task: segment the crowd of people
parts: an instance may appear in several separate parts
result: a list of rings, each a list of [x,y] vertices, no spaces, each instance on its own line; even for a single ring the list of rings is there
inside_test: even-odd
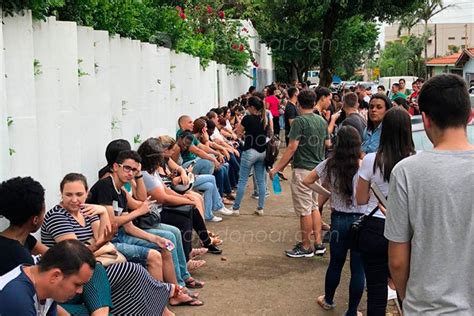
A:
[[[416,80],[412,93],[405,88],[404,81],[393,85],[388,96],[383,87],[373,94],[361,85],[335,92],[323,87],[309,88],[304,84],[272,84],[258,92],[254,86],[244,95],[197,118],[185,114],[178,118],[176,137],[163,135],[146,139],[135,152],[127,140],[112,140],[105,150],[107,165],[98,171],[98,179],[90,188],[86,177],[79,173],[68,173],[59,183],[60,200],[46,212],[43,186],[31,177],[16,177],[0,183],[0,214],[9,220],[9,227],[0,234],[0,244],[4,254],[0,259],[0,315],[80,315],[174,315],[166,306],[200,306],[204,304],[196,290],[205,286],[205,282],[193,278],[191,273],[206,264],[204,254],[222,254],[221,238],[207,228],[206,222],[221,223],[225,217],[238,216],[249,180],[254,180],[252,197],[258,200],[254,215],[263,217],[270,179],[286,180],[283,170],[291,164],[292,171],[290,184],[294,209],[299,219],[301,240],[284,254],[291,258],[322,256],[326,253],[325,236],[329,239],[330,262],[326,272],[324,293],[317,297],[317,302],[325,311],[335,308],[334,296],[349,252],[351,273],[347,315],[359,315],[358,307],[366,287],[368,315],[385,315],[388,285],[395,289],[407,315],[437,312],[467,315],[474,309],[472,282],[460,275],[446,274],[444,261],[449,260],[452,271],[474,272],[474,232],[471,228],[474,146],[468,143],[465,132],[471,113],[469,97],[462,78],[452,75],[441,75],[426,81]],[[416,154],[412,138],[410,114],[423,115],[426,132],[434,145],[434,150]],[[286,149],[278,161],[271,148],[280,137],[286,140]],[[321,219],[326,203],[331,213],[329,224]],[[361,227],[356,239],[353,230],[356,222]],[[39,230],[41,238],[37,240],[33,234]],[[437,191],[443,187],[444,197]],[[467,241],[467,249],[460,246]]]

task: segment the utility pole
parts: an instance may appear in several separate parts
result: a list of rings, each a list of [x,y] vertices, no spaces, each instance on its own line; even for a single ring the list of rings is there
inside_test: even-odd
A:
[[[438,57],[437,56],[437,25],[435,22],[434,27],[434,58]]]
[[[465,30],[464,35],[465,42],[464,46],[466,50],[468,48],[468,44],[467,31],[468,24],[465,24],[464,27]]]

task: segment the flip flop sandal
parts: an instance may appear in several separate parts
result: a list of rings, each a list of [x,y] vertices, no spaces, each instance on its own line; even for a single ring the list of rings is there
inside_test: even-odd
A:
[[[208,231],[208,235],[211,237],[219,237],[219,235],[214,233],[210,231]]]
[[[197,299],[193,298],[193,299],[187,301],[181,302],[177,304],[172,304],[170,303],[171,306],[201,306],[205,304],[201,301]]]
[[[191,272],[197,270],[199,268],[200,268],[206,264],[206,261],[202,260],[189,260],[187,264],[188,271]]]
[[[211,243],[216,246],[219,246],[223,244],[223,241],[217,237],[213,238],[211,238]]]
[[[203,287],[205,283],[195,279],[191,277],[186,280],[185,281],[186,287],[192,289],[198,289],[203,288]]]
[[[193,248],[190,253],[190,258],[193,259],[194,259],[207,253],[208,251],[208,249],[203,247],[199,248]]]
[[[197,292],[192,291],[188,288],[184,287],[183,290],[184,288],[184,293],[191,297],[191,298],[198,299],[199,293]]]

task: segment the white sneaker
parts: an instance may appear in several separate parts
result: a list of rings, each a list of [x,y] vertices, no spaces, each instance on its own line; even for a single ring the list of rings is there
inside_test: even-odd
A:
[[[222,208],[214,212],[216,213],[220,213],[218,214],[229,216],[229,215],[233,215],[233,214],[232,210],[227,209],[226,207],[222,207]]]
[[[259,209],[255,210],[255,213],[260,216],[263,216],[264,214],[264,213],[263,209]]]
[[[212,222],[217,222],[215,223],[220,222],[222,221],[222,218],[217,216],[213,216],[210,220],[207,221]]]
[[[232,210],[232,215],[237,216],[241,215],[240,214],[240,210],[236,209],[238,210]]]

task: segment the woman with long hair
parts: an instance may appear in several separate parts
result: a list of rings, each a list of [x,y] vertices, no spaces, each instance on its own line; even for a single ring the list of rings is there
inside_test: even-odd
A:
[[[363,294],[364,282],[364,271],[361,257],[359,252],[349,247],[349,231],[351,224],[364,214],[365,207],[356,205],[355,190],[360,162],[361,150],[361,142],[360,135],[353,126],[343,126],[339,131],[334,149],[329,158],[319,164],[304,180],[304,184],[309,186],[319,180],[332,192],[330,199],[331,207],[330,254],[330,260],[325,279],[325,294],[317,298],[317,302],[325,311],[335,308],[334,296],[340,281],[342,269],[346,261],[347,254],[350,249],[350,266],[351,276],[349,288],[349,304],[345,315],[351,316],[362,315],[356,310]]]
[[[381,129],[380,142],[376,153],[369,153],[364,158],[359,173],[356,195],[358,205],[367,205],[366,214],[379,207],[373,216],[367,218],[365,226],[360,235],[359,243],[367,282],[367,307],[368,315],[385,315],[387,300],[387,288],[389,275],[388,262],[388,240],[384,237],[385,215],[386,211],[379,203],[375,195],[370,189],[372,184],[377,185],[384,196],[389,196],[389,184],[391,171],[398,162],[407,157],[416,154],[413,141],[410,114],[404,109],[396,106],[385,113]]]
[[[192,210],[190,214],[181,214],[171,211],[161,211],[161,218],[164,223],[178,227],[182,233],[182,239],[186,260],[190,260],[190,254],[192,247],[192,228],[196,231],[203,246],[208,249],[208,252],[214,254],[221,254],[223,251],[213,244],[203,218],[199,212],[195,207],[195,202],[191,199],[170,189],[164,185],[157,169],[163,164],[164,158],[163,152],[165,148],[163,148],[156,138],[149,138],[141,144],[137,151],[142,158],[142,164],[144,180],[148,195],[150,195],[152,199],[156,201],[158,207],[162,207],[162,205],[176,206],[185,205],[189,205],[193,206]]]
[[[251,169],[254,167],[255,172],[254,174],[259,192],[258,205],[256,212],[257,215],[263,215],[263,211],[265,200],[265,158],[267,138],[267,119],[266,110],[263,102],[259,97],[251,96],[248,101],[248,109],[249,115],[246,115],[237,129],[237,134],[243,136],[244,140],[244,146],[241,158],[239,180],[237,188],[237,195],[233,207],[233,211],[235,215],[239,215],[240,204],[242,200]]]
[[[376,152],[379,145],[381,134],[382,127],[382,123],[384,119],[385,113],[392,107],[392,103],[386,95],[377,93],[378,94],[374,94],[370,100],[369,105],[367,127],[363,135],[362,151],[367,154],[369,153]]]
[[[184,194],[192,200],[197,199],[202,199],[204,204],[204,212],[200,214],[205,220],[213,222],[218,222],[223,219],[214,215],[214,212],[225,215],[229,215],[230,210],[227,209],[222,202],[217,187],[215,177],[212,175],[196,175],[193,187],[193,190],[203,192],[204,198],[197,192],[190,190]],[[179,150],[175,140],[169,136],[159,136],[157,139],[159,145],[164,149],[163,153],[163,159],[162,164],[158,167],[158,171],[161,177],[172,177],[172,181],[176,184],[185,184],[188,178],[187,175],[189,171],[178,165],[172,158],[175,153]],[[223,242],[209,231],[213,244],[218,245]]]

